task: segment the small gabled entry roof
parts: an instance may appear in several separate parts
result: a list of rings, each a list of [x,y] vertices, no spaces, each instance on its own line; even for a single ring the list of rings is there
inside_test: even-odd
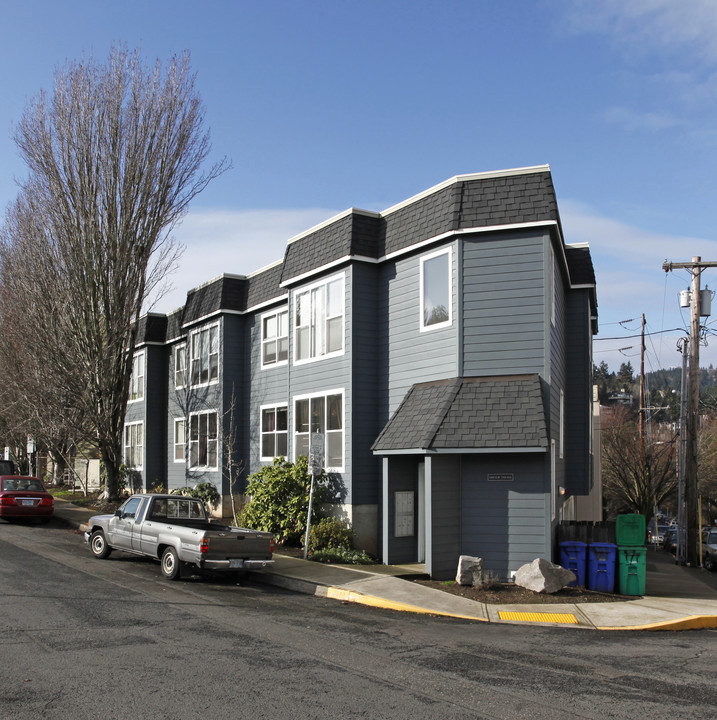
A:
[[[450,379],[413,385],[394,414],[372,446],[373,453],[378,455],[423,452],[505,452],[546,451],[549,446],[540,379],[537,374],[528,375]]]

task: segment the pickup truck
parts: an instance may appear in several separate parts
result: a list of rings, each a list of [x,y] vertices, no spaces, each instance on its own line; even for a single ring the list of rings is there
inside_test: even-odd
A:
[[[272,533],[228,526],[209,521],[203,502],[196,498],[168,494],[136,494],[131,496],[111,515],[98,515],[90,518],[84,536],[95,558],[106,559],[114,549],[159,559],[163,577],[172,580],[179,579],[183,565],[191,565],[203,570],[225,570],[241,573],[251,569],[265,568],[273,563],[274,538]]]

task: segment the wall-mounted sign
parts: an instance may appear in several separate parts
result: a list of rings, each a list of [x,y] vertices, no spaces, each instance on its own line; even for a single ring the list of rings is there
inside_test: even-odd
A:
[[[509,482],[514,481],[514,473],[487,473],[487,480],[493,482]]]

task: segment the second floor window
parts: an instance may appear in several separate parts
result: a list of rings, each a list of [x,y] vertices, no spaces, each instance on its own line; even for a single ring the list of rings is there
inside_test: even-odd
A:
[[[174,348],[174,366],[175,388],[181,388],[185,386],[186,382],[186,345],[183,344]]]
[[[344,335],[344,278],[341,274],[322,283],[296,293],[295,300],[295,361],[304,361],[341,353],[343,349]]]
[[[143,352],[134,356],[130,385],[129,402],[142,399],[144,395],[144,374],[145,376],[144,363],[145,357]]]
[[[262,316],[262,367],[283,364],[287,362],[288,358],[288,311],[284,310],[279,312],[269,314]]]
[[[194,332],[191,337],[191,385],[198,385],[211,383],[218,379],[218,360],[219,356],[218,341],[219,325],[214,325]]]
[[[426,330],[449,326],[452,320],[451,309],[451,250],[447,249],[423,257],[420,264],[421,302],[421,329]]]
[[[218,437],[217,414],[216,410],[194,414],[190,418],[190,434],[189,438],[190,468],[207,468],[216,469],[218,465]]]
[[[143,464],[143,422],[137,422],[125,425],[124,432],[124,463],[127,467],[134,468],[141,468]]]

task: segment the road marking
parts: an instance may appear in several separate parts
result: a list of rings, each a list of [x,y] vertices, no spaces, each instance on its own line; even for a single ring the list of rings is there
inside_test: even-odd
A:
[[[499,611],[498,614],[501,620],[509,620],[523,622],[539,622],[569,624],[578,624],[576,616],[570,613],[539,613],[525,612]]]

